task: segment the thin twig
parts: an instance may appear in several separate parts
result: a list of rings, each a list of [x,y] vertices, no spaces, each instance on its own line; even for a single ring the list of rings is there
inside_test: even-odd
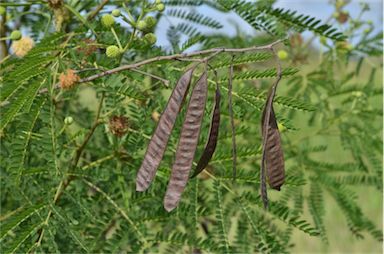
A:
[[[97,6],[95,10],[91,12],[87,18],[88,21],[92,20],[103,8],[107,3],[108,5],[109,0],[103,0],[103,2],[99,5]]]
[[[6,17],[7,19],[6,11],[2,16],[1,14],[0,29],[0,38],[6,37],[7,28],[6,25]],[[0,56],[2,58],[6,58],[8,55],[8,49],[7,44],[5,40],[1,40],[0,43],[0,51],[1,49]]]
[[[260,184],[261,182],[261,195],[262,199],[265,209],[269,208],[268,207],[268,201],[266,184],[265,173],[266,146],[268,134],[268,130],[269,130],[268,126],[270,119],[271,110],[276,91],[278,84],[282,77],[282,70],[280,61],[273,47],[270,48],[275,58],[275,60],[277,64],[276,71],[277,69],[277,77],[274,83],[270,89],[268,94],[267,101],[265,107],[265,116],[263,124],[262,122],[263,128],[263,135],[262,152],[261,169],[261,173],[260,175],[261,179]]]
[[[83,79],[79,80],[79,83],[89,82],[90,81],[106,76],[127,70],[135,69],[144,65],[150,64],[158,61],[169,60],[174,60],[182,58],[183,59],[196,56],[209,54],[213,53],[212,55],[202,61],[210,60],[209,59],[222,52],[236,53],[240,53],[252,51],[263,50],[269,50],[275,45],[280,43],[284,40],[282,39],[263,46],[254,46],[246,48],[215,48],[199,51],[188,53],[175,54],[173,55],[159,56],[131,64],[121,66],[96,74],[92,75]],[[59,84],[56,85],[59,87]]]
[[[155,75],[141,70],[135,68],[131,69],[134,71],[150,77],[151,77],[160,81],[163,82],[166,87],[169,87],[169,80],[167,80]]]
[[[106,94],[102,93],[99,105],[97,111],[95,120],[92,127],[91,128],[88,133],[83,142],[78,148],[76,151],[74,159],[71,166],[71,169],[74,169],[77,165],[80,158],[85,147],[89,141],[98,125],[102,122],[99,121],[102,105],[104,100],[105,95]]]

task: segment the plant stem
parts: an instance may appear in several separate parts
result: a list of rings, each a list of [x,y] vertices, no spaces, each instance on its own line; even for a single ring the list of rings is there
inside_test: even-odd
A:
[[[109,0],[103,0],[103,2],[99,5],[97,6],[95,10],[91,12],[87,18],[88,21],[92,20],[103,8],[107,3],[108,5]]]
[[[180,58],[187,58],[209,54],[213,53],[206,61],[218,54],[223,52],[236,53],[241,53],[260,50],[270,50],[273,46],[282,42],[284,40],[278,40],[274,42],[267,45],[261,46],[256,46],[245,48],[215,48],[189,53],[185,53],[163,56],[159,56],[152,58],[147,59],[136,63],[125,65],[109,70],[81,79],[79,83],[87,82],[109,75],[117,73],[122,71],[129,70],[136,68],[159,61],[168,60],[176,60]]]
[[[123,50],[123,48],[119,39],[119,38],[116,33],[113,27],[111,27],[111,31],[114,36],[115,39],[117,43],[120,50]]]
[[[96,128],[100,123],[99,118],[100,118],[101,110],[105,96],[103,92],[102,94],[99,105],[97,110],[96,117],[92,126],[83,142],[78,148],[75,153],[75,155],[71,165],[70,166],[69,171],[73,170],[77,165],[84,149],[87,144],[92,136]],[[62,180],[59,184],[56,190],[52,205],[56,205],[60,199],[62,195],[71,182],[76,178],[74,175],[69,175],[67,178]],[[38,237],[36,241],[36,246],[40,245],[43,238],[44,232],[44,228],[41,228],[38,232]],[[48,224],[49,220],[52,215],[52,209],[50,209],[44,223],[46,225]]]

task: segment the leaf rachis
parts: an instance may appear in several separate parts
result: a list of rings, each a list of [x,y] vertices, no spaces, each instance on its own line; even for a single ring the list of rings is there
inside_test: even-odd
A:
[[[236,138],[234,119],[233,108],[232,92],[233,74],[233,64],[234,56],[233,54],[231,61],[230,67],[229,69],[228,90],[228,107],[230,119],[231,128],[232,144],[232,159],[233,177],[233,181],[237,180],[236,179],[236,173],[237,159]]]

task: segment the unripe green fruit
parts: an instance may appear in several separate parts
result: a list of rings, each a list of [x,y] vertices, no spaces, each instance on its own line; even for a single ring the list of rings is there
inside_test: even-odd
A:
[[[277,54],[279,58],[279,59],[284,60],[288,58],[288,53],[284,50],[279,50],[277,53]]]
[[[280,123],[278,123],[278,130],[281,132],[285,131],[286,129],[284,125]]]
[[[346,6],[346,2],[343,0],[337,0],[336,3],[336,7],[337,9],[342,8],[345,4]]]
[[[120,53],[121,53],[119,48],[117,46],[113,45],[112,46],[108,46],[106,50],[106,53],[107,57],[114,58],[120,55]]]
[[[339,12],[334,12],[332,16],[335,18],[338,18],[339,14]]]
[[[73,118],[70,116],[69,116],[64,119],[64,123],[67,125],[71,125],[73,122]]]
[[[353,50],[353,45],[352,44],[348,44],[346,47],[346,49],[350,51]]]
[[[112,11],[112,15],[115,17],[119,17],[121,15],[121,11],[119,9],[115,9]]]
[[[162,3],[156,5],[156,9],[160,12],[164,11],[165,7],[166,6]]]
[[[0,15],[4,15],[6,11],[5,7],[1,6],[0,7]]]
[[[353,91],[352,94],[353,96],[358,97],[362,97],[364,95],[363,92],[359,91]]]
[[[151,16],[147,16],[145,19],[145,21],[148,27],[149,28],[153,27],[156,23],[156,19],[155,18]]]
[[[19,30],[15,30],[11,32],[10,38],[13,40],[20,40],[22,36],[21,32]]]
[[[104,26],[108,28],[112,26],[115,22],[115,20],[113,16],[109,14],[105,14],[104,16],[103,14],[101,21]]]
[[[147,43],[148,41],[148,44],[152,45],[156,43],[157,39],[156,35],[152,33],[149,33],[145,35],[144,38]]]
[[[145,30],[147,27],[148,26],[146,22],[142,20],[138,22],[136,27],[140,30]]]

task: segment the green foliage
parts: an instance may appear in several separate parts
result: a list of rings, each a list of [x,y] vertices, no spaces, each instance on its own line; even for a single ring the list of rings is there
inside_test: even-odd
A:
[[[1,3],[11,15],[12,22],[7,23],[7,29],[17,25],[36,41],[34,47],[24,57],[17,57],[9,50],[10,56],[0,60],[0,114],[1,194],[0,237],[1,252],[8,253],[44,252],[49,253],[137,253],[144,252],[185,253],[290,253],[295,242],[291,239],[294,232],[300,232],[308,242],[317,237],[326,243],[332,243],[327,225],[329,198],[334,201],[349,228],[337,228],[345,235],[349,230],[355,238],[369,237],[382,242],[379,219],[367,216],[364,202],[370,199],[357,191],[357,187],[370,188],[382,195],[382,93],[381,80],[382,34],[367,33],[356,38],[357,28],[345,28],[345,34],[312,17],[273,7],[274,1],[245,1],[233,0],[213,1],[165,0],[165,12],[156,12],[152,2],[111,1],[109,5],[121,11],[121,19],[116,19],[112,30],[101,25],[100,18],[110,9],[104,8],[92,17],[98,1],[67,1],[57,9],[41,1],[28,1],[19,5],[9,1]],[[236,129],[238,169],[236,183],[232,182],[231,134],[228,107],[228,70],[233,55],[223,52],[209,60],[209,95],[196,158],[202,153],[208,135],[215,85],[213,70],[217,71],[222,95],[221,123],[217,149],[206,170],[198,177],[189,181],[178,208],[168,214],[162,207],[162,200],[168,182],[185,110],[181,110],[160,168],[150,188],[144,193],[135,192],[135,179],[148,142],[176,81],[188,66],[189,61],[164,60],[81,83],[76,83],[69,89],[60,89],[60,81],[70,68],[81,79],[124,65],[163,55],[214,47],[237,48],[264,45],[276,39],[286,39],[286,35],[292,35],[285,45],[277,45],[288,51],[288,58],[283,63],[283,77],[274,102],[276,117],[280,129],[286,163],[286,179],[281,191],[270,191],[270,208],[264,211],[259,193],[261,145],[260,121],[268,90],[276,76],[276,63],[271,50],[235,54],[234,65],[233,107]],[[206,6],[225,16],[231,10],[257,30],[265,32],[252,36],[240,34],[230,38],[225,34],[224,24],[206,14],[184,8]],[[157,31],[165,32],[161,26],[142,32],[133,29],[134,24],[149,15],[155,17],[159,22],[173,18],[179,21],[167,29],[169,48],[144,43],[144,35]],[[322,50],[303,43],[292,43],[292,38],[305,31],[313,31],[315,40],[321,35],[333,42],[322,46]],[[111,120],[113,116],[125,117],[127,122],[120,135],[114,135]],[[122,54],[115,58],[108,58],[104,50],[111,45],[118,47]],[[341,49],[337,41],[356,39],[351,50]],[[68,116],[73,117],[73,124],[63,121]],[[63,23],[60,31],[55,31],[61,18]],[[195,78],[201,75],[201,69],[196,69]]]

